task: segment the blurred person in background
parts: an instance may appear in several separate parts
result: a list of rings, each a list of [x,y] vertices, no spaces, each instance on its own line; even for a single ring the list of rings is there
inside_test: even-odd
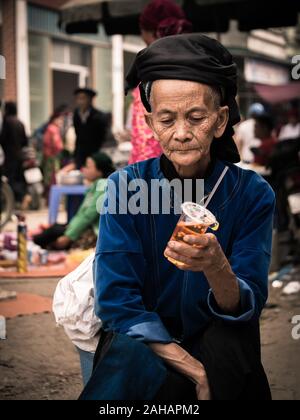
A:
[[[1,168],[4,163],[4,152],[2,147],[0,143],[0,177],[1,175]],[[2,100],[0,100],[0,134],[1,136],[3,122],[2,107]]]
[[[288,113],[288,123],[281,128],[280,132],[278,137],[279,141],[294,139],[300,138],[300,125],[299,114],[297,110],[295,109],[291,109]]]
[[[59,250],[66,250],[76,243],[76,247],[89,248],[95,246],[98,234],[99,220],[99,208],[101,204],[98,201],[103,199],[107,181],[106,180],[115,170],[112,160],[105,153],[99,152],[87,158],[85,167],[83,169],[84,178],[91,184],[85,195],[84,201],[76,214],[67,225],[59,224],[55,224],[39,234],[35,235],[33,239],[35,243],[43,248],[51,248]]]
[[[53,113],[59,114],[63,117],[63,121],[61,125],[61,135],[63,143],[63,150],[61,154],[61,165],[64,166],[68,164],[73,160],[73,156],[75,148],[75,142],[76,138],[73,123],[73,113],[70,109],[68,105],[62,103]]]
[[[259,103],[254,103],[249,107],[248,114],[248,118],[240,123],[236,129],[236,140],[241,157],[242,162],[251,163],[254,161],[254,155],[251,149],[254,148],[259,147],[261,142],[255,135],[255,117],[260,117],[266,115],[266,111],[264,106]]]
[[[110,122],[110,118],[103,112],[96,109],[93,105],[93,101],[97,94],[94,90],[87,88],[78,88],[74,93],[77,107],[74,113],[74,126],[76,134],[76,139],[74,157],[76,166],[79,170],[85,164],[87,157],[99,151],[105,142]]]
[[[254,163],[263,166],[268,166],[271,155],[278,140],[273,136],[274,124],[271,116],[267,116],[255,117],[255,125],[254,132],[255,138],[257,138],[261,141],[261,145],[257,148],[252,149],[254,156]]]
[[[39,161],[42,162],[43,156],[43,151],[44,135],[46,131],[48,126],[51,122],[52,115],[62,115],[63,119],[63,124],[61,124],[61,135],[64,145],[65,151],[66,149],[66,154],[73,155],[74,149],[73,144],[70,148],[68,138],[69,134],[69,130],[73,129],[73,113],[70,111],[68,105],[62,104],[55,109],[53,113],[47,121],[43,123],[35,129],[31,138],[31,143],[35,149],[37,153]],[[71,142],[75,144],[75,140],[72,139]]]
[[[1,134],[3,122],[2,106],[2,100],[0,100],[0,134]]]
[[[171,0],[152,0],[144,9],[140,17],[140,21],[141,35],[147,46],[156,40],[162,37],[192,32],[192,24],[186,20],[185,14],[181,8]],[[129,160],[129,164],[135,163],[141,161],[151,158],[159,157],[162,153],[161,147],[153,135],[153,133],[146,123],[144,116],[145,110],[141,100],[139,86],[132,91],[133,100],[132,113],[132,133],[131,137],[132,149],[131,155]]]
[[[48,200],[50,189],[52,185],[56,184],[56,177],[61,167],[61,154],[64,148],[62,136],[61,131],[63,126],[64,118],[63,114],[59,113],[54,113],[50,119],[43,136],[43,160],[42,165],[44,177],[45,195]]]
[[[28,145],[28,139],[25,130],[24,124],[17,118],[17,105],[13,102],[7,102],[5,106],[2,129],[0,137],[0,144],[2,147],[5,158],[3,169],[3,173],[7,178],[10,185],[14,193],[16,201],[20,204],[22,209],[27,209],[31,200],[29,195],[27,194],[26,183],[24,176],[23,163],[23,156],[22,149]]]

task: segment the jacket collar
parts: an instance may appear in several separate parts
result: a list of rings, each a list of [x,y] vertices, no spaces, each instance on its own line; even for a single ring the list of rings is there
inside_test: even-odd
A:
[[[214,165],[208,176],[204,180],[205,184],[204,189],[205,194],[209,194],[218,180],[224,169],[227,163],[218,159],[215,159],[214,164]],[[155,177],[162,180],[167,178],[163,172],[161,161],[161,158],[159,158],[155,160]],[[176,173],[175,169],[174,168],[174,172],[173,173],[175,177]]]

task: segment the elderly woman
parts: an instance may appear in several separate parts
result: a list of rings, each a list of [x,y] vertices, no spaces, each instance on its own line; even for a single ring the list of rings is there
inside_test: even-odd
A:
[[[116,186],[116,201],[123,208],[115,213],[107,207],[101,218],[100,227],[102,234],[98,242],[95,264],[96,311],[103,322],[104,332],[98,351],[94,382],[93,397],[112,399],[134,399],[263,400],[270,399],[270,390],[261,362],[258,323],[267,296],[274,202],[274,193],[266,182],[254,172],[243,170],[233,164],[239,161],[239,155],[232,138],[232,126],[240,120],[236,99],[237,70],[228,51],[219,42],[199,34],[166,37],[155,42],[138,54],[127,80],[129,89],[139,85],[147,120],[163,150],[163,157],[140,162],[112,175],[111,180]],[[179,217],[173,210],[168,216],[161,211],[157,214],[124,212],[124,183],[140,178],[150,187],[153,180],[169,180],[204,179],[204,194],[209,195],[227,166],[228,170],[208,207],[220,223],[219,231],[198,235],[186,235],[183,242],[169,241]],[[112,199],[114,189],[109,189],[106,204]],[[149,194],[149,205],[158,199],[155,195]],[[176,265],[169,263],[170,258],[180,263]],[[87,389],[83,397],[91,397]],[[195,196],[197,183],[193,183]]]

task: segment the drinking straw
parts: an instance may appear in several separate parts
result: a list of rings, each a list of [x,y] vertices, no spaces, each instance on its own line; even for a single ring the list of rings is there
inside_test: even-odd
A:
[[[208,197],[204,204],[204,208],[208,208],[207,207],[214,195],[222,181],[224,177],[229,169],[229,168],[230,167],[226,166],[223,171],[217,182]]]

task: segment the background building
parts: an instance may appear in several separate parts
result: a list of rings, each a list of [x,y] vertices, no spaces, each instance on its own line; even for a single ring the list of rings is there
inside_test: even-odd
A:
[[[88,85],[96,89],[99,93],[96,102],[97,106],[106,111],[114,111],[114,125],[116,130],[123,128],[124,110],[124,101],[123,86],[124,72],[129,66],[134,56],[144,45],[138,37],[106,36],[102,29],[98,35],[73,36],[67,35],[58,28],[59,8],[65,1],[59,0],[35,0],[31,1],[19,0],[1,0],[0,4],[1,28],[0,32],[1,54],[6,58],[7,74],[6,80],[1,83],[0,95],[6,101],[11,100],[18,101],[19,115],[29,130],[33,130],[46,120],[54,109],[61,104],[67,104],[73,107],[73,92],[76,87]]]
[[[124,99],[124,76],[134,56],[144,45],[138,36],[125,36],[115,35],[109,38],[101,27],[98,35],[67,35],[58,28],[59,9],[67,0],[0,0],[0,52],[6,59],[6,80],[0,82],[0,96],[5,100],[15,100],[18,104],[20,118],[24,121],[29,132],[44,122],[56,107],[62,104],[73,106],[73,91],[78,86],[90,85],[98,91],[97,106],[106,111],[112,111],[114,130],[121,130],[123,126],[129,99]],[[293,28],[286,30],[257,30],[249,32],[239,32],[236,23],[232,20],[229,32],[220,35],[211,33],[232,51],[239,68],[239,100],[243,113],[254,100],[260,100],[256,87],[261,84],[269,86],[284,85],[290,83],[290,58],[298,49],[299,33]]]

